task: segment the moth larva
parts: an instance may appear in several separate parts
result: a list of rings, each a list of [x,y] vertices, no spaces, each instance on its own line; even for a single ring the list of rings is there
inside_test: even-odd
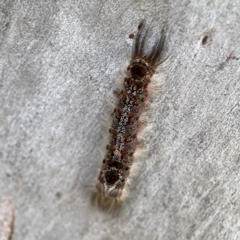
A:
[[[127,68],[122,90],[118,92],[118,101],[114,110],[111,128],[109,129],[110,135],[110,140],[107,146],[107,152],[102,162],[102,166],[98,177],[94,193],[93,198],[101,207],[111,209],[118,206],[124,199],[126,195],[126,189],[133,162],[134,155],[138,142],[138,135],[141,123],[139,119],[140,116],[144,110],[148,96],[149,85],[152,81],[157,68],[162,63],[161,58],[161,54],[165,40],[165,36],[162,30],[160,39],[156,42],[149,53],[145,53],[145,48],[146,38],[148,34],[148,29],[145,28],[145,21],[141,21],[138,27],[138,30],[132,52],[130,63]]]

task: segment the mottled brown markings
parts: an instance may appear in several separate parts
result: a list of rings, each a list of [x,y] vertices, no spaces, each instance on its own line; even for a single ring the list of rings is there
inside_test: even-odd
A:
[[[133,48],[132,55],[129,66],[127,68],[127,75],[124,79],[124,85],[121,91],[118,90],[114,92],[117,96],[118,102],[112,114],[112,125],[109,130],[110,136],[109,144],[106,146],[107,152],[102,165],[97,184],[98,197],[102,203],[110,204],[117,199],[117,201],[122,200],[122,194],[132,166],[134,153],[138,144],[137,136],[142,124],[139,120],[139,117],[146,107],[145,106],[145,102],[148,97],[148,88],[151,78],[154,74],[158,65],[161,64],[161,54],[165,38],[163,31],[161,33],[161,37],[154,45],[149,53],[145,53],[145,44],[147,37],[148,29],[145,29],[145,21],[141,21],[138,26],[138,30]]]
[[[113,161],[109,163],[108,164],[109,167],[113,167],[117,169],[122,169],[123,167],[124,166],[122,162],[117,161]]]
[[[115,183],[119,180],[119,175],[118,171],[114,170],[109,170],[111,171],[107,171],[105,174],[105,177],[106,181],[109,185],[113,185]]]
[[[131,70],[131,74],[136,77],[141,78],[143,78],[146,74],[147,71],[145,67],[140,65],[136,65],[132,67]]]

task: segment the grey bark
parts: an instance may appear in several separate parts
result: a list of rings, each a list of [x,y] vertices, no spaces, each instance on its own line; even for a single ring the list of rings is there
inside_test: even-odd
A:
[[[240,32],[240,1],[205,0],[199,1],[156,1],[152,0],[140,1],[75,1],[1,1],[0,8],[0,168],[0,198],[12,200],[15,213],[13,240],[53,239],[91,239],[169,239],[240,239],[239,201],[240,133],[239,123],[240,113],[240,69],[239,64],[240,50],[239,46]],[[143,18],[152,23],[152,36],[149,40],[150,45],[163,27],[167,33],[164,57],[170,56],[168,63],[163,70],[165,77],[165,83],[161,92],[154,97],[158,103],[154,108],[153,127],[145,141],[149,151],[143,159],[141,170],[130,191],[130,197],[116,217],[100,211],[90,204],[88,186],[96,173],[96,164],[101,148],[104,132],[101,118],[107,110],[107,98],[113,93],[114,81],[124,62],[128,60],[132,44],[129,34],[135,33],[138,22]]]

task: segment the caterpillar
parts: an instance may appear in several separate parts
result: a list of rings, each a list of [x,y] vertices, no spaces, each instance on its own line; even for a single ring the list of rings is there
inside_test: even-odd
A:
[[[142,124],[140,116],[145,110],[149,92],[149,87],[153,81],[157,81],[153,77],[157,69],[163,62],[161,56],[165,40],[165,35],[163,29],[161,32],[161,36],[155,43],[149,53],[146,53],[146,40],[149,30],[146,26],[145,20],[142,20],[139,24],[137,34],[133,46],[130,63],[125,71],[126,76],[123,81],[123,90],[116,92],[117,98],[116,106],[112,114],[112,120],[111,127],[109,130],[109,142],[106,148],[107,149],[106,154],[102,162],[102,164],[93,193],[93,200],[101,207],[105,209],[113,209],[119,206],[127,196],[127,188],[129,181],[129,176],[134,160],[134,154],[139,142],[138,135]]]

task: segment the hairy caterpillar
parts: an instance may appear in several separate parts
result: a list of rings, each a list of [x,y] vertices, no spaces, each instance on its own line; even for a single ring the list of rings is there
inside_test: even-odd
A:
[[[156,42],[149,53],[145,53],[145,44],[149,28],[146,29],[145,25],[145,21],[141,21],[138,26],[138,30],[133,47],[131,59],[126,71],[126,77],[124,78],[123,89],[117,93],[117,103],[112,115],[113,116],[111,128],[109,130],[110,135],[109,142],[106,148],[107,150],[105,157],[102,162],[102,166],[98,177],[93,196],[93,200],[99,204],[102,208],[112,209],[118,206],[123,201],[127,194],[126,188],[128,184],[129,176],[132,166],[135,153],[139,138],[138,134],[141,126],[140,116],[143,112],[145,108],[150,84],[155,81],[153,77],[157,69],[163,61],[161,59],[161,54],[165,39],[164,33],[162,30],[160,39]]]

